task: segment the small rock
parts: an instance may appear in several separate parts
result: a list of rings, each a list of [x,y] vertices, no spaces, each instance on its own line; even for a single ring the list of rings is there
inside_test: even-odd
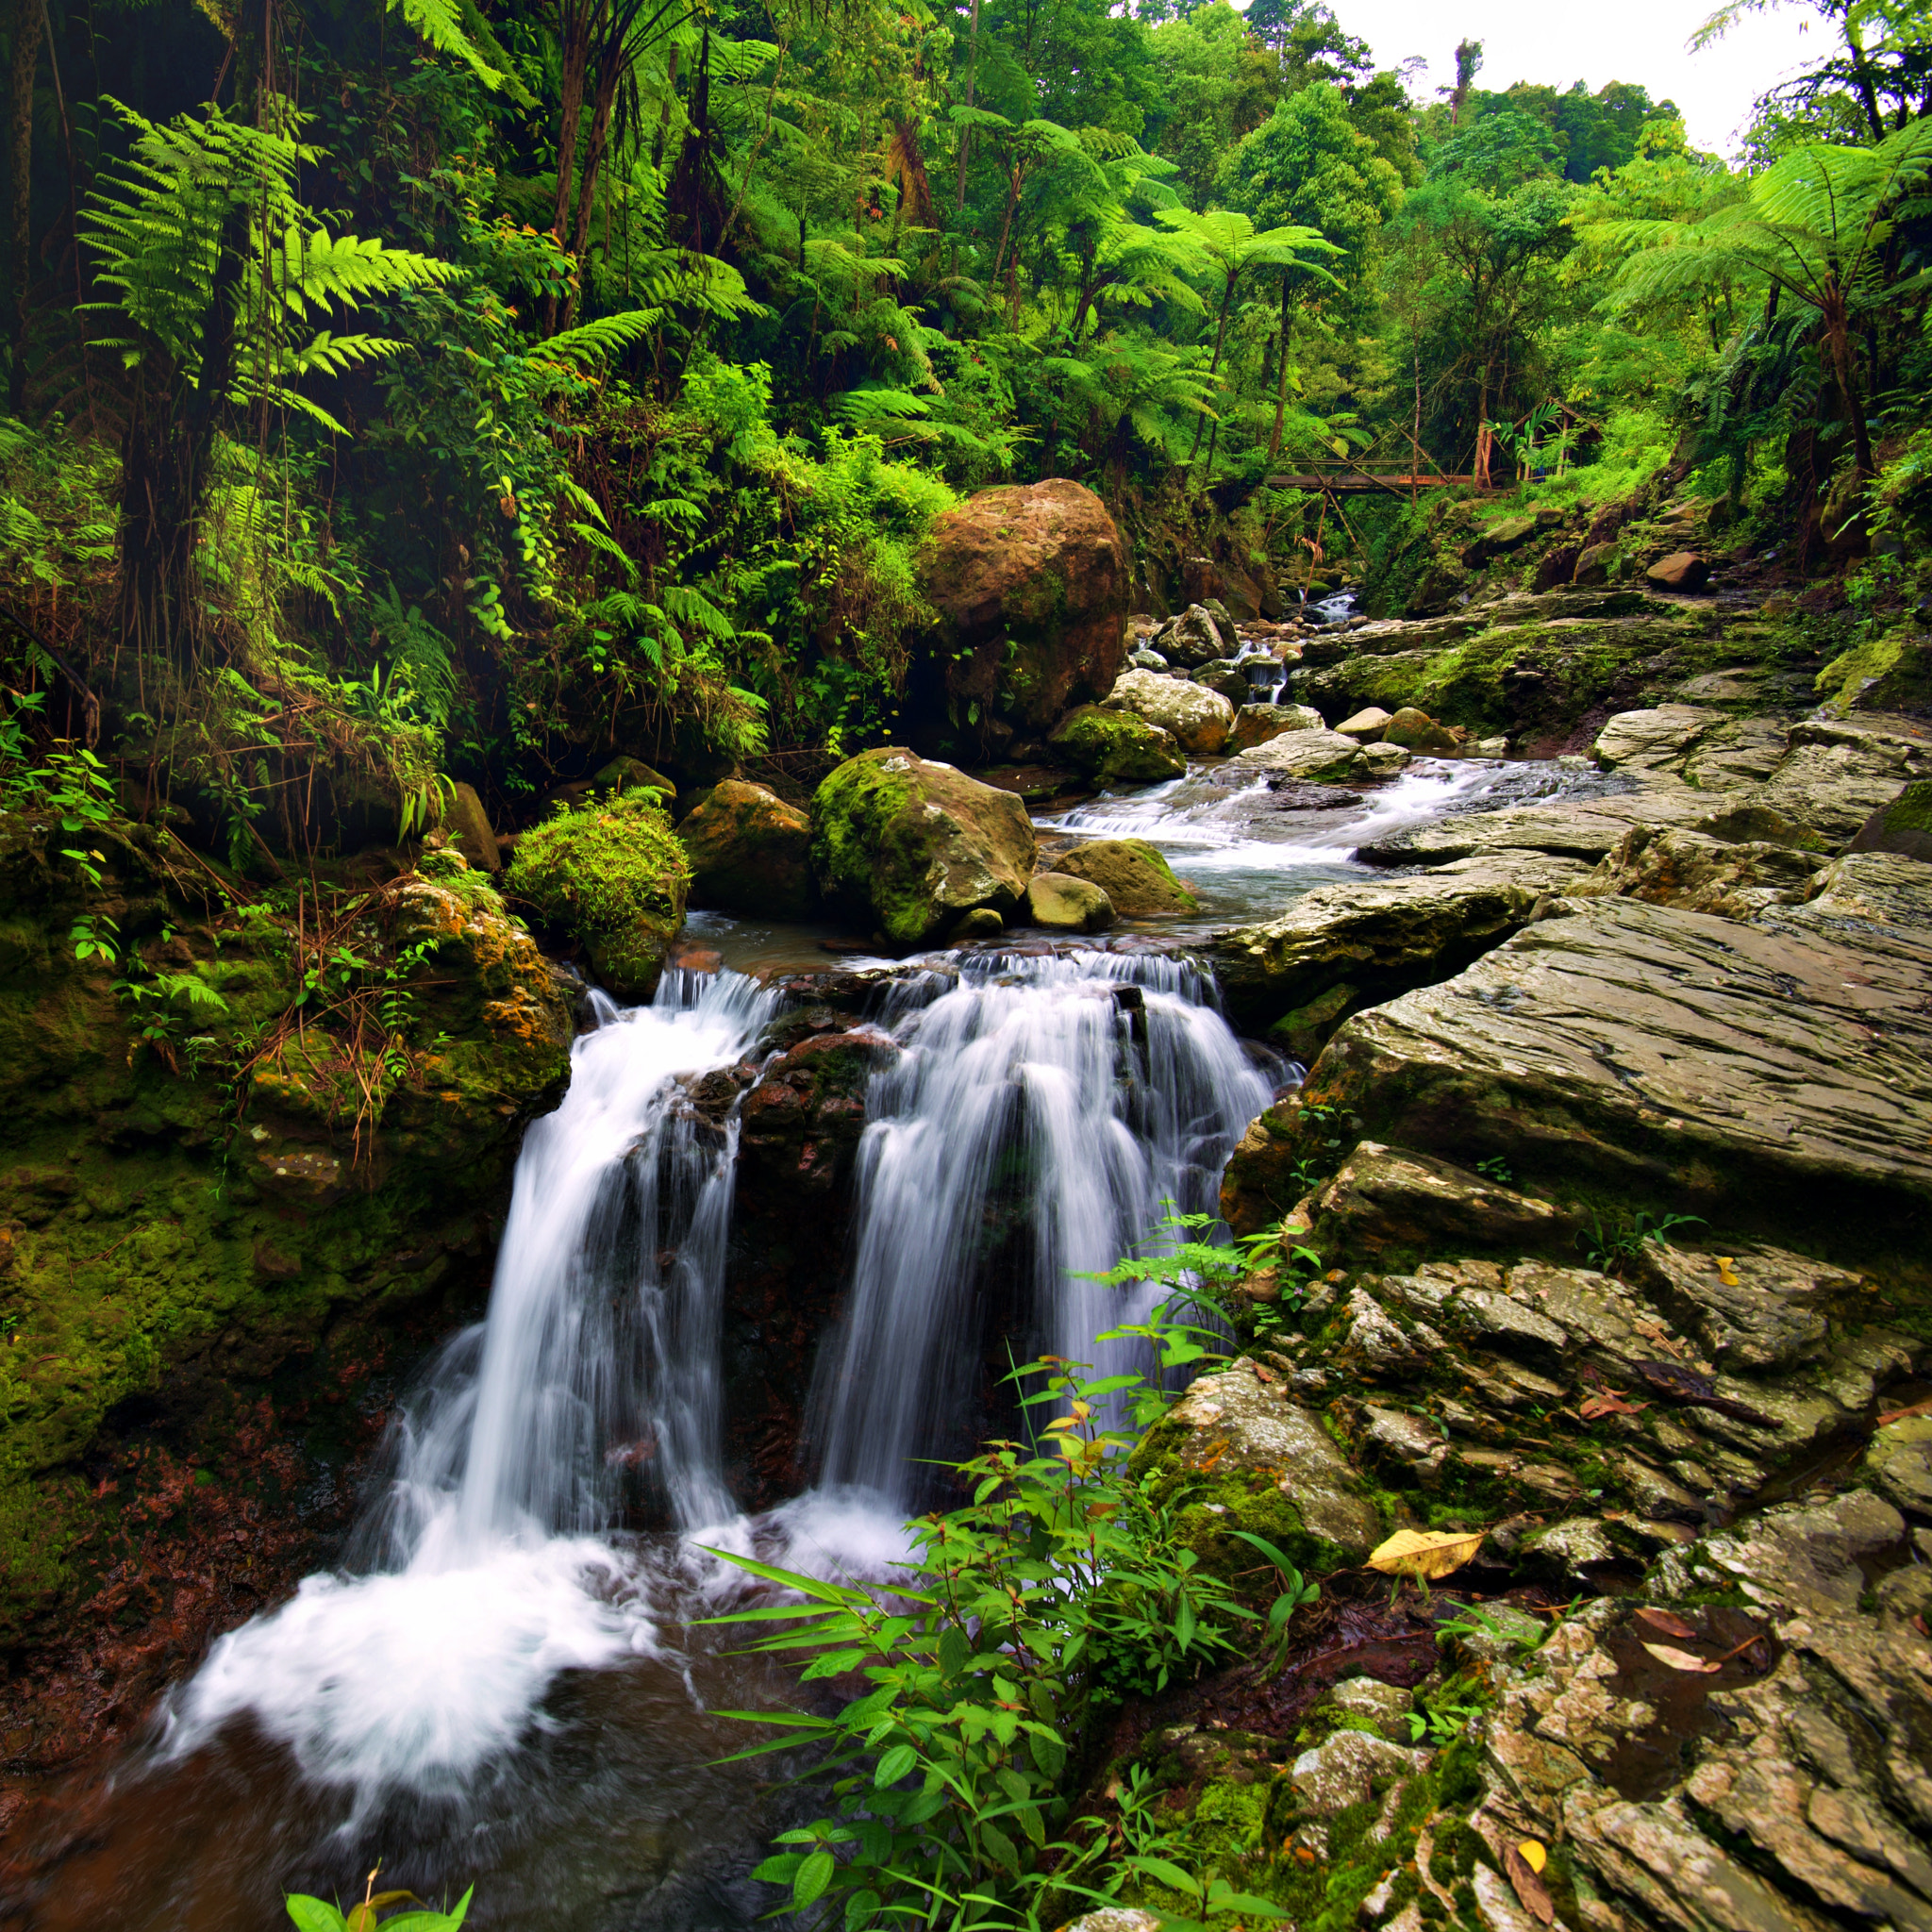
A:
[[[1414,707],[1403,707],[1388,720],[1381,733],[1382,741],[1416,752],[1427,754],[1456,753],[1461,749],[1461,741],[1456,735]]]
[[[1058,857],[1055,873],[1089,882],[1104,891],[1117,915],[1129,918],[1169,917],[1198,911],[1198,901],[1176,878],[1158,849],[1142,840],[1103,840],[1076,847]]]
[[[1407,1719],[1415,1707],[1413,1693],[1407,1689],[1364,1676],[1346,1679],[1327,1693],[1319,1707],[1370,1721],[1379,1735],[1390,1741],[1406,1744],[1411,1734]]]
[[[1707,559],[1695,552],[1680,551],[1670,554],[1650,566],[1645,573],[1646,579],[1659,587],[1684,592],[1694,592],[1703,590],[1709,580],[1710,569]]]
[[[974,908],[966,913],[949,935],[948,942],[955,944],[998,937],[1004,930],[1004,922],[997,911],[989,907]]]
[[[1407,749],[1392,743],[1375,742],[1364,746],[1362,754],[1363,775],[1370,778],[1382,779],[1393,776],[1400,773],[1411,759],[1412,753]]]
[[[1379,740],[1394,715],[1381,708],[1372,706],[1357,711],[1336,726],[1336,731],[1341,735],[1355,738],[1365,743]]]
[[[1357,1730],[1341,1730],[1331,1735],[1323,1744],[1297,1757],[1290,1770],[1290,1778],[1306,1807],[1319,1815],[1331,1816],[1372,1796],[1374,1782],[1417,1772],[1423,1754],[1396,1745],[1380,1737]]]
[[[1324,729],[1321,714],[1311,707],[1301,705],[1263,705],[1246,704],[1237,713],[1231,746],[1237,752],[1261,745],[1291,732]]]
[[[1128,664],[1133,668],[1164,674],[1169,667],[1167,658],[1157,652],[1143,648],[1129,654]]]
[[[1899,1508],[1923,1518],[1932,1518],[1932,1416],[1904,1417],[1877,1430],[1865,1454],[1864,1470],[1875,1490]]]
[[[1114,908],[1106,891],[1086,879],[1068,874],[1050,872],[1034,874],[1028,885],[1024,909],[1029,923],[1044,928],[1090,933],[1103,930],[1114,923]]]

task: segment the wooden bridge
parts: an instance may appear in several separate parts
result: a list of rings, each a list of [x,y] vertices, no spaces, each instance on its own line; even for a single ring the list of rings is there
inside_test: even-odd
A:
[[[1333,461],[1308,464],[1298,474],[1267,476],[1267,488],[1325,493],[1364,492],[1380,490],[1395,493],[1454,486],[1476,487],[1475,476],[1417,469],[1412,463]]]

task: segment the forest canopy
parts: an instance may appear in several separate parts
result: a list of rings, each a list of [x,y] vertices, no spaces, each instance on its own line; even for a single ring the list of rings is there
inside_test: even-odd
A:
[[[1781,518],[1811,544],[1854,527],[1877,539],[1923,486],[1932,277],[1932,54],[1925,0],[1814,0],[1816,62],[1762,101],[1737,164],[1691,147],[1673,104],[1638,81],[1491,80],[1475,41],[1456,47],[1456,85],[1427,99],[1319,0],[1111,7],[1103,0],[11,0],[8,6],[6,408],[0,422],[0,758],[17,769],[76,739],[190,815],[237,867],[336,845],[358,810],[422,824],[460,779],[512,821],[619,751],[696,775],[826,760],[890,739],[912,639],[926,623],[918,553],[936,515],[986,484],[1070,476],[1102,495],[1132,548],[1138,602],[1163,608],[1195,551],[1235,556],[1271,584],[1391,571],[1424,512],[1391,497],[1331,532],[1315,499],[1269,480],[1306,464],[1359,458],[1593,501],[1666,472],[1743,517]],[[1750,0],[1735,0],[1699,36],[1718,42]]]

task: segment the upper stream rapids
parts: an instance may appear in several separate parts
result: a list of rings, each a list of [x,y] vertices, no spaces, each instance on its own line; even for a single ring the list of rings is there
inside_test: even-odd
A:
[[[429,1895],[478,1886],[472,1924],[627,1928],[751,1924],[765,1902],[747,1875],[780,1817],[766,1771],[719,1763],[747,1738],[711,1709],[778,1699],[784,1687],[696,1624],[737,1600],[745,1580],[721,1549],[831,1575],[887,1575],[907,1555],[902,1518],[936,1499],[933,1458],[970,1453],[987,1408],[987,1337],[1093,1361],[1096,1332],[1142,1316],[1151,1300],[1087,1279],[1146,1239],[1168,1210],[1211,1211],[1228,1150],[1296,1069],[1232,1033],[1186,939],[1361,869],[1348,856],[1365,839],[1460,808],[1591,782],[1557,767],[1420,761],[1410,775],[1327,810],[1276,811],[1266,783],[1199,774],[1041,821],[1041,830],[1151,838],[1201,892],[1205,915],[1170,947],[1001,943],[932,956],[882,974],[869,1025],[885,1047],[868,1091],[840,1322],[822,1339],[804,1453],[818,1484],[775,1509],[741,1514],[726,1476],[720,1324],[727,1300],[739,1117],[692,1108],[692,1080],[753,1060],[786,995],[741,968],[798,955],[809,937],[713,919],[720,971],[668,971],[651,1005],[626,1009],[593,992],[563,1101],[525,1137],[486,1321],[448,1340],[398,1405],[341,1565],[223,1639],[109,1777],[35,1924],[226,1929],[273,1924],[285,1889],[347,1893],[379,1855],[385,1881]],[[641,1503],[664,1529],[630,1528]]]

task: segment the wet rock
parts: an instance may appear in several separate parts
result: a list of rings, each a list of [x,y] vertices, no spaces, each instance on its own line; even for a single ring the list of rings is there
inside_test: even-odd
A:
[[[1214,691],[1224,697],[1239,711],[1251,704],[1252,691],[1245,674],[1231,662],[1214,662],[1194,672],[1194,681],[1204,689]]]
[[[1263,1019],[1307,1004],[1342,980],[1380,997],[1441,974],[1524,926],[1552,887],[1585,874],[1581,866],[1545,865],[1519,870],[1498,864],[1391,879],[1319,887],[1296,899],[1275,921],[1222,932],[1214,940],[1214,958],[1224,996],[1239,1011]]]
[[[864,753],[831,773],[813,796],[811,855],[813,873],[826,903],[867,920],[895,943],[913,947],[948,932],[963,913],[984,905],[1008,918],[1025,897],[1037,848],[1024,803],[1010,792],[977,783],[947,764],[923,759],[905,748],[888,747]]]
[[[1171,735],[1186,752],[1197,756],[1212,756],[1223,750],[1233,732],[1236,708],[1227,699],[1199,684],[1160,677],[1145,672],[1131,671],[1121,675],[1105,702],[1108,708],[1127,711]]]
[[[1025,917],[1029,924],[1054,930],[1097,932],[1112,924],[1116,911],[1107,891],[1084,878],[1060,872],[1035,873],[1028,884],[1025,901]]]
[[[1570,897],[1630,896],[1649,903],[1744,919],[1773,903],[1800,903],[1807,896],[1816,875],[1830,862],[1825,855],[1761,841],[1730,842],[1690,830],[1641,826],[1634,827],[1591,874],[1569,889]]]
[[[460,782],[455,785],[452,801],[443,823],[450,841],[473,868],[487,874],[495,874],[503,865],[500,848],[482,801],[473,786]]]
[[[1154,644],[1175,663],[1191,668],[1220,658],[1224,650],[1232,647],[1228,640],[1224,639],[1210,613],[1198,604],[1192,604],[1155,633]]]
[[[1349,777],[1367,771],[1363,751],[1355,741],[1325,730],[1309,729],[1291,732],[1238,754],[1241,765],[1285,774],[1299,783]]]
[[[691,865],[691,904],[754,917],[796,920],[808,917],[817,901],[810,868],[811,824],[808,814],[781,801],[768,787],[724,779],[678,824],[677,834]]]
[[[1864,1457],[1863,1472],[1874,1490],[1895,1507],[1923,1521],[1932,1520],[1932,1415],[1903,1416],[1877,1429]]]
[[[1380,734],[1383,742],[1425,754],[1456,753],[1460,747],[1460,739],[1414,707],[1404,707],[1389,718]]]
[[[1392,714],[1379,707],[1372,706],[1357,711],[1335,727],[1337,732],[1366,743],[1378,741],[1391,722]]]
[[[1143,1478],[1166,1468],[1184,1477],[1213,1473],[1227,1494],[1225,1526],[1254,1528],[1296,1555],[1312,1560],[1324,1546],[1356,1562],[1382,1537],[1381,1518],[1340,1448],[1313,1416],[1287,1394],[1277,1374],[1265,1383],[1256,1363],[1242,1357],[1220,1374],[1198,1378],[1179,1403],[1149,1429],[1134,1451],[1130,1467]]]
[[[1386,779],[1396,775],[1410,760],[1412,755],[1408,749],[1391,743],[1378,742],[1365,745],[1362,752],[1363,776],[1373,779]]]
[[[1671,705],[1649,709],[1626,711],[1613,715],[1599,733],[1593,747],[1595,757],[1604,766],[1643,769],[1681,762],[1700,741],[1730,722],[1726,713],[1689,705]]]
[[[1324,1743],[1294,1759],[1288,1775],[1304,1808],[1320,1816],[1330,1816],[1369,1799],[1377,1784],[1411,1774],[1427,1762],[1427,1755],[1392,1743],[1386,1738],[1361,1730],[1344,1729],[1334,1732]]]
[[[1300,705],[1262,705],[1245,704],[1237,712],[1230,748],[1237,752],[1260,745],[1290,732],[1324,729],[1321,714],[1310,707]]]
[[[1307,1093],[1361,1120],[1363,1133],[1464,1158],[1500,1152],[1534,1179],[1577,1178],[1601,1195],[1663,1199],[1717,1225],[1782,1239],[1805,1229],[1830,1252],[1910,1265],[1932,1202],[1932,1021],[1923,991],[1932,970],[1932,938],[1906,926],[1839,927],[1806,916],[1811,907],[1776,908],[1778,929],[1618,900],[1581,901],[1582,911],[1532,924],[1454,979],[1410,992],[1345,1022],[1311,1074]]]
[[[1096,699],[1109,691],[1124,662],[1130,561],[1124,542],[1101,499],[1077,483],[1058,477],[1033,485],[989,488],[936,520],[921,563],[921,589],[939,620],[915,663],[908,687],[908,713],[923,728],[941,729],[948,714],[963,719],[973,705],[1024,731],[1043,729],[1070,707]]]
[[[1855,852],[1888,852],[1932,863],[1932,781],[1921,779],[1908,784],[1896,798],[1875,809],[1852,841],[1850,849]]]
[[[1357,1143],[1335,1177],[1314,1198],[1319,1238],[1354,1256],[1372,1256],[1392,1250],[1429,1253],[1455,1251],[1533,1253],[1574,1252],[1576,1216],[1439,1159],[1365,1141]],[[1254,1218],[1241,1200],[1241,1191],[1254,1185],[1246,1161],[1238,1169],[1231,1159],[1223,1195],[1243,1223]],[[1512,1320],[1541,1320],[1505,1302]],[[1509,1324],[1497,1317],[1499,1330]]]
[[[1153,918],[1183,915],[1198,910],[1197,899],[1175,877],[1163,856],[1147,841],[1133,840],[1103,840],[1077,846],[1055,858],[1056,871],[1087,881],[1103,890],[1118,915],[1128,918]]]
[[[1183,774],[1187,764],[1175,737],[1130,711],[1088,705],[1069,712],[1055,727],[1049,741],[1054,750],[1101,786],[1131,786],[1161,782]]]
[[[1695,552],[1681,551],[1669,554],[1648,567],[1645,573],[1646,580],[1663,589],[1684,592],[1694,592],[1703,589],[1708,581],[1710,574],[1708,560]]]
[[[1743,804],[1741,793],[1729,800],[1674,784],[1554,804],[1455,815],[1394,832],[1358,845],[1354,856],[1371,864],[1441,866],[1480,855],[1491,858],[1514,852],[1536,852],[1597,862],[1610,853],[1634,824],[1691,825],[1730,803]]]
[[[999,913],[989,908],[975,908],[965,914],[948,936],[948,943],[964,943],[999,937],[1004,930],[1004,922]]]

